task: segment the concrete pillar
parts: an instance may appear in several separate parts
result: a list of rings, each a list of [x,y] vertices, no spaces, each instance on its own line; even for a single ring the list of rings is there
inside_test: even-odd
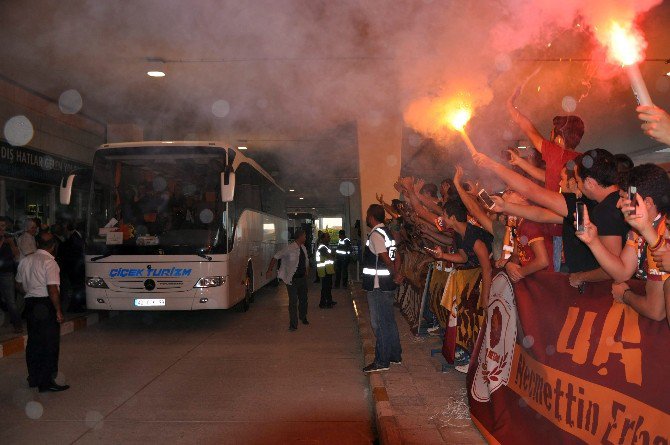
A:
[[[107,143],[133,142],[138,142],[144,140],[143,128],[135,124],[107,124]]]
[[[365,223],[365,213],[370,204],[377,203],[376,194],[383,194],[384,200],[388,203],[399,195],[393,186],[401,171],[401,153],[403,120],[401,115],[385,116],[358,120],[357,124],[360,189],[361,232],[362,240],[366,239],[368,229]]]

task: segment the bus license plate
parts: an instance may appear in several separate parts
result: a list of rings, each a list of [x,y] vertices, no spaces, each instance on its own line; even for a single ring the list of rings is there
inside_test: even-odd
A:
[[[160,306],[165,306],[165,299],[135,299],[135,303],[134,301],[135,306],[141,307]]]

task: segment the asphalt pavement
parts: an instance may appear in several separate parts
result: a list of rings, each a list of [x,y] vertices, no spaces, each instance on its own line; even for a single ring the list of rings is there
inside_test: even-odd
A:
[[[0,444],[174,443],[199,444],[369,444],[374,441],[373,418],[367,377],[360,370],[364,364],[349,294],[344,290],[334,290],[334,298],[341,303],[332,309],[318,309],[319,290],[316,284],[310,287],[308,326],[301,324],[296,332],[288,332],[287,295],[284,285],[259,290],[249,312],[227,311],[172,312],[127,312],[61,338],[61,355],[58,382],[70,384],[72,389],[61,393],[41,393],[27,387],[24,352],[0,358]]]

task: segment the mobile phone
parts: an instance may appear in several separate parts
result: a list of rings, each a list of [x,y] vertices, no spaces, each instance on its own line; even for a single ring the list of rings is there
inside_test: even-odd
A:
[[[443,217],[439,216],[441,217],[436,218],[435,223],[436,226],[439,231],[445,231],[447,228],[445,223]]]
[[[576,229],[578,232],[582,232],[585,230],[584,221],[585,210],[586,206],[585,203],[581,202],[577,202],[576,205]]]
[[[507,150],[509,149],[505,149],[500,151],[500,157],[502,160],[511,161],[512,158],[511,153]]]
[[[489,210],[492,210],[495,205],[495,203],[491,198],[489,194],[487,193],[485,189],[481,189],[478,194],[478,196],[480,199]]]
[[[466,182],[463,182],[461,185],[464,191],[469,192],[470,192],[471,188],[470,184]]]
[[[630,185],[628,191],[628,197],[631,202],[630,204],[633,208],[633,209],[629,211],[629,215],[635,215],[636,213],[637,202],[636,198],[637,192],[636,186],[635,186]]]

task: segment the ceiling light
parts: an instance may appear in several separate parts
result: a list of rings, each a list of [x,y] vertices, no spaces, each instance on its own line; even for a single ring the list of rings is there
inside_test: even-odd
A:
[[[293,192],[296,190],[292,189],[289,189],[289,192]]]
[[[148,76],[153,77],[165,77],[165,72],[161,71],[148,71],[147,74]]]
[[[299,197],[299,200],[304,200],[304,197]]]
[[[240,146],[239,145],[238,150],[247,150],[247,147],[245,146]]]

